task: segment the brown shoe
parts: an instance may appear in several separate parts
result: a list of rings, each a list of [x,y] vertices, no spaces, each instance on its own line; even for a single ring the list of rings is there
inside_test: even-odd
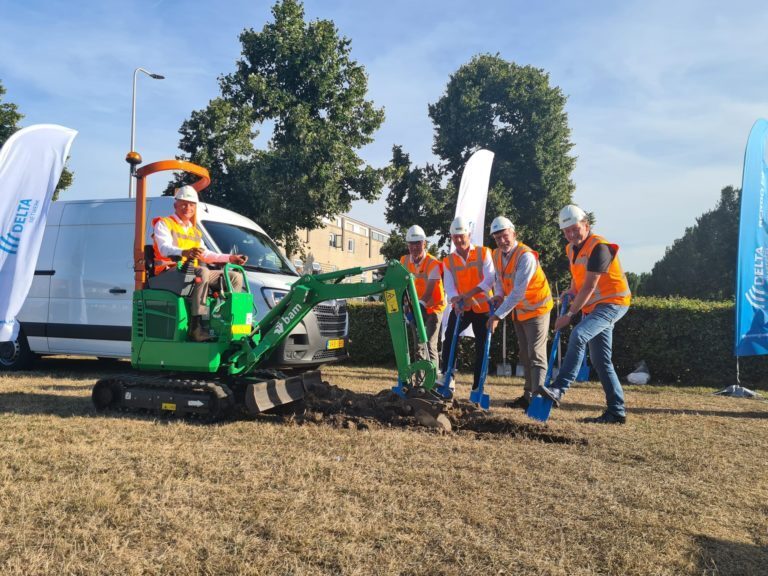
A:
[[[188,336],[190,341],[199,342],[207,342],[212,340],[209,332],[203,328],[201,317],[199,315],[190,317]]]
[[[204,330],[201,326],[197,326],[189,332],[189,340],[196,342],[208,342],[213,340],[210,335],[208,331]]]

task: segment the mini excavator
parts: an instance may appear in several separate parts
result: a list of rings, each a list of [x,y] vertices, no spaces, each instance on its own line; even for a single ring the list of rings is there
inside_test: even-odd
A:
[[[269,355],[317,304],[327,300],[352,298],[383,294],[388,325],[392,339],[398,372],[398,384],[392,390],[406,400],[411,399],[420,406],[431,405],[433,414],[441,411],[440,397],[434,394],[436,367],[431,359],[411,362],[404,310],[411,309],[419,343],[427,342],[426,333],[412,275],[397,261],[369,267],[359,267],[323,274],[301,276],[287,293],[260,321],[253,322],[253,298],[246,278],[243,292],[232,292],[229,271],[246,275],[242,266],[225,263],[221,289],[208,296],[211,342],[192,342],[188,336],[189,305],[186,298],[170,291],[149,288],[147,282],[151,269],[151,246],[145,246],[146,212],[146,179],[151,174],[167,170],[184,171],[200,178],[192,185],[200,193],[211,181],[206,169],[186,161],[166,160],[146,165],[136,170],[136,212],[134,246],[135,288],[133,298],[131,361],[134,372],[101,379],[93,386],[92,399],[97,409],[137,410],[185,415],[194,414],[215,421],[238,407],[254,415],[302,400],[307,389],[322,383],[320,372],[315,370],[291,377],[262,367]],[[379,281],[342,284],[343,279],[361,275],[368,271],[376,271]],[[188,271],[195,263],[178,261],[179,268]],[[188,277],[194,281],[193,271]]]

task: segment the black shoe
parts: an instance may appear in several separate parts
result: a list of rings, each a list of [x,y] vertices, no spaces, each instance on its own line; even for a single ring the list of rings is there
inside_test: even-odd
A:
[[[626,424],[626,416],[622,415],[617,415],[606,410],[601,416],[592,418],[587,418],[583,421],[589,423],[608,424]]]
[[[522,396],[512,401],[507,402],[503,405],[508,408],[519,408],[525,410],[529,407],[529,399],[524,396]]]

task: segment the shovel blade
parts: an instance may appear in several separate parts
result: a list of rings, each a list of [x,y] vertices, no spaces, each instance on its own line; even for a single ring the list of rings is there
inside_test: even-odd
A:
[[[490,398],[489,394],[483,392],[479,389],[473,390],[470,394],[470,402],[474,403],[478,405],[484,410],[488,410],[490,406]]]
[[[546,397],[537,395],[532,398],[526,413],[528,417],[545,423],[548,419],[553,405],[553,401]]]

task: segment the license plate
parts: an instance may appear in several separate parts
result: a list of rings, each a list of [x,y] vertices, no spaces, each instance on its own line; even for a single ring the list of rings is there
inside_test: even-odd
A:
[[[328,340],[326,345],[326,349],[329,350],[339,349],[344,347],[344,339],[331,339],[333,340]]]

